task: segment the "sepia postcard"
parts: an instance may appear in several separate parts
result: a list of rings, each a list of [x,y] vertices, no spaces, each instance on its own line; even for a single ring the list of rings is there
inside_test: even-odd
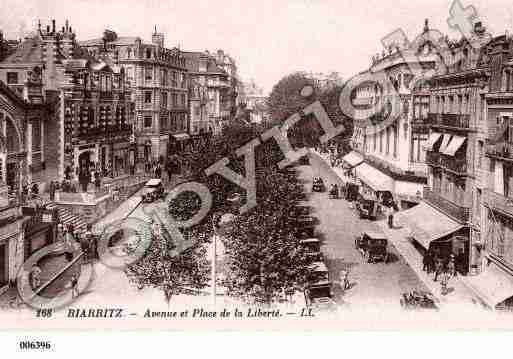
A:
[[[71,1],[0,1],[0,331],[61,330],[229,330],[233,331],[364,330],[513,330],[513,10],[507,1],[462,0],[353,2],[345,0],[180,1],[133,0]],[[20,349],[49,349],[44,342],[20,341]]]

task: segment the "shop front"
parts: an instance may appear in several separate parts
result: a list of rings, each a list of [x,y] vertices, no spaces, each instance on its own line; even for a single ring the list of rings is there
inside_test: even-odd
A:
[[[132,147],[129,142],[123,142],[119,143],[114,143],[111,145],[112,149],[111,160],[112,165],[113,177],[118,177],[130,173],[130,155]]]
[[[24,224],[24,258],[28,258],[34,253],[46,246],[53,243],[55,240],[56,234],[57,210],[47,210],[45,209],[35,210],[31,208],[24,208],[24,215],[29,216],[29,219]]]
[[[409,229],[409,237],[414,241],[413,245],[424,255],[430,249],[438,256],[447,262],[452,254],[456,260],[457,271],[465,275],[469,272],[469,228],[459,223],[436,209],[425,202],[421,203],[409,209],[397,213],[395,217],[398,225]]]

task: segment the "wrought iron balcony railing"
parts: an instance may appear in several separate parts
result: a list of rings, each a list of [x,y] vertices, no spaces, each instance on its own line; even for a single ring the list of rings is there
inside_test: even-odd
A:
[[[513,143],[503,141],[498,143],[492,144],[488,144],[486,147],[486,154],[491,157],[506,159],[511,160],[513,161]]]
[[[426,156],[426,163],[432,166],[444,168],[459,175],[468,175],[468,166],[466,158],[455,158],[451,156],[447,156],[439,153],[431,151],[427,151]]]
[[[458,204],[444,197],[439,193],[435,192],[428,187],[424,187],[424,200],[434,207],[438,209],[445,214],[461,223],[468,223],[470,216],[470,207]]]
[[[508,197],[500,194],[486,188],[483,192],[483,201],[486,206],[495,210],[497,210],[513,218],[513,198]]]
[[[473,130],[471,126],[470,119],[470,115],[466,114],[441,114],[432,113],[428,114],[428,122],[433,126],[439,126],[456,129]]]

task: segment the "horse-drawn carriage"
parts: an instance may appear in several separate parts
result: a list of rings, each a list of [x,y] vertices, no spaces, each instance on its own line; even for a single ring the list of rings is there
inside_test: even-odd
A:
[[[385,235],[381,233],[372,231],[365,231],[355,239],[355,248],[360,251],[363,257],[366,258],[368,263],[375,263],[379,261],[388,262],[388,252],[387,247],[388,241]]]
[[[408,310],[421,309],[432,309],[437,310],[438,308],[436,304],[434,296],[430,293],[425,291],[412,291],[408,293],[403,293],[400,300],[401,307]]]

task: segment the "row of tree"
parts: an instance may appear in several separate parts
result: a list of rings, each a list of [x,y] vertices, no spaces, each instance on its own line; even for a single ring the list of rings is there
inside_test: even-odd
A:
[[[227,263],[223,284],[229,295],[245,298],[252,302],[269,303],[281,297],[286,290],[303,288],[311,274],[312,257],[308,255],[295,236],[295,222],[288,211],[302,195],[302,186],[276,165],[284,156],[274,140],[265,141],[256,148],[255,156],[257,193],[257,207],[240,215],[228,199],[241,192],[241,202],[245,201],[243,190],[220,175],[206,176],[204,170],[221,158],[228,157],[230,169],[245,175],[244,158],[236,156],[235,152],[239,147],[256,138],[271,125],[278,125],[289,116],[300,111],[310,103],[318,99],[322,102],[333,122],[352,127],[338,108],[339,86],[322,91],[314,88],[314,93],[307,98],[300,95],[301,88],[313,83],[305,74],[295,73],[284,78],[275,86],[269,98],[269,106],[273,122],[261,125],[249,124],[244,121],[234,121],[224,128],[222,135],[199,143],[195,148],[183,155],[190,171],[190,180],[205,184],[213,195],[213,207],[209,214],[196,226],[182,230],[186,239],[195,243],[186,252],[176,256],[171,255],[175,246],[171,238],[164,234],[155,240],[145,257],[126,271],[131,279],[141,287],[150,286],[162,289],[168,302],[173,295],[204,289],[208,285],[210,264],[206,258],[206,247],[213,235],[214,214],[231,212],[237,214],[233,224],[223,237]],[[315,119],[305,117],[290,135],[292,144],[296,146],[315,145],[322,133]],[[180,220],[190,219],[200,208],[199,198],[192,192],[184,192],[168,204],[172,216]]]

